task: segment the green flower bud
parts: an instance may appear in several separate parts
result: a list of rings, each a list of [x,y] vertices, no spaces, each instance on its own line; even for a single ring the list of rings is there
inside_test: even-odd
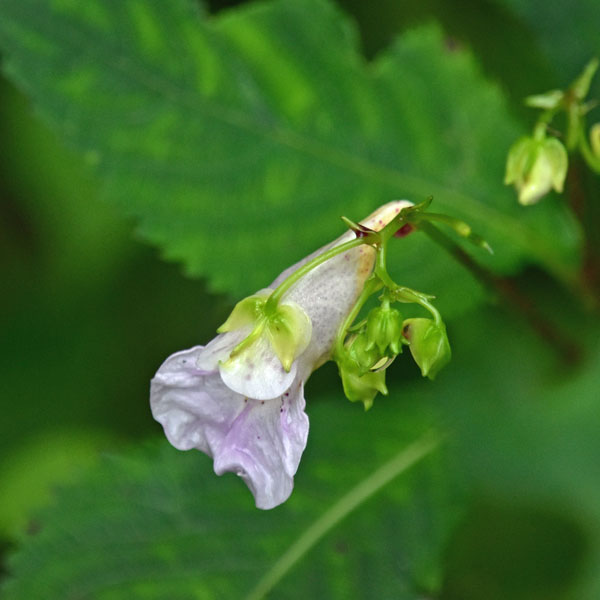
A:
[[[369,372],[361,375],[356,367],[350,361],[345,361],[341,364],[338,364],[340,374],[342,381],[345,396],[352,402],[363,402],[365,410],[370,409],[378,392],[387,395],[388,391],[385,382],[385,371]]]
[[[394,356],[402,352],[402,316],[399,311],[384,303],[383,305],[372,309],[367,318],[366,331],[367,349],[377,348],[381,356],[390,354]]]
[[[562,143],[557,138],[545,138],[538,140],[526,136],[517,141],[511,148],[509,152],[506,167],[505,184],[514,183],[519,195],[519,202],[524,205],[534,204],[553,188],[558,192],[562,192],[568,166],[568,159],[567,152]]]
[[[256,325],[258,321],[262,319],[265,305],[267,299],[270,294],[271,290],[266,291],[247,297],[236,304],[233,310],[225,322],[217,329],[217,333],[223,333],[236,330],[248,325]]]
[[[367,373],[380,361],[382,357],[375,346],[369,346],[368,339],[365,333],[363,331],[350,339],[346,346],[346,355],[345,360],[353,365],[353,369],[360,375]]]
[[[404,321],[403,334],[409,342],[410,350],[415,361],[420,368],[423,376],[434,379],[437,374],[449,361],[451,357],[451,351],[444,324],[436,324],[433,320],[424,318],[412,318]]]
[[[246,298],[238,303],[224,324],[217,331],[223,333],[235,330],[247,326],[252,326],[252,332],[231,352],[229,360],[235,360],[241,353],[246,351],[261,338],[266,337],[273,351],[281,363],[285,371],[289,372],[294,361],[306,348],[310,342],[312,331],[312,325],[309,317],[299,304],[289,301],[281,302],[274,307],[270,307],[267,302],[272,290],[268,290]]]

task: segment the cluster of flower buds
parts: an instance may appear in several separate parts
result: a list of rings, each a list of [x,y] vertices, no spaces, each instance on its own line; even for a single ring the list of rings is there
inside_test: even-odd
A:
[[[546,93],[529,96],[525,101],[528,106],[542,111],[531,136],[522,137],[509,150],[506,166],[505,184],[513,184],[518,194],[519,202],[524,205],[534,204],[553,189],[558,192],[562,192],[568,169],[568,151],[579,151],[590,168],[600,173],[600,124],[593,125],[588,137],[585,132],[585,116],[597,104],[586,100],[593,77],[600,63],[595,59],[588,63],[580,76],[565,90],[552,90]],[[553,128],[552,132],[558,136],[550,135],[549,125],[555,115],[563,111],[566,115],[567,129],[564,136]]]
[[[398,310],[391,307],[387,297],[380,306],[372,309],[365,322],[361,324],[358,332],[351,335],[336,358],[345,395],[352,402],[363,402],[366,410],[370,408],[378,391],[386,396],[388,392],[385,382],[385,370],[402,350],[402,316]]]
[[[385,382],[385,371],[402,351],[404,345],[408,345],[413,358],[421,370],[423,376],[433,379],[450,360],[451,352],[444,324],[440,319],[416,318],[403,319],[401,312],[392,307],[388,295],[384,295],[381,305],[372,309],[365,320],[357,326],[358,331],[351,333],[345,342],[342,350],[337,352],[335,357],[346,397],[352,402],[362,402],[366,410],[370,409],[378,392],[387,395],[388,391]]]

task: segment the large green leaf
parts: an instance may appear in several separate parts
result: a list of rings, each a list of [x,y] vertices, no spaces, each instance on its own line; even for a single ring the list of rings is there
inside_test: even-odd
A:
[[[357,220],[391,198],[406,197],[417,201],[433,193],[438,209],[468,219],[490,242],[497,252],[488,262],[499,271],[514,271],[524,260],[538,262],[563,279],[570,279],[576,255],[577,232],[559,204],[551,198],[528,212],[517,205],[512,191],[501,186],[505,153],[519,132],[509,118],[500,91],[483,79],[471,54],[449,48],[435,26],[408,33],[373,64],[366,64],[358,52],[356,30],[334,6],[322,0],[284,0],[253,5],[210,19],[202,18],[192,0],[102,0],[76,1],[3,0],[0,4],[0,41],[6,56],[5,71],[30,94],[38,111],[98,168],[108,198],[139,218],[141,235],[161,247],[167,257],[183,261],[189,273],[207,275],[215,288],[242,294],[263,286],[282,268],[337,235],[341,228],[336,223],[341,212]],[[436,256],[428,267],[426,243],[418,242],[416,249],[405,253],[405,266],[419,285],[430,270],[451,273],[448,281],[472,293],[473,287],[457,266]]]
[[[447,459],[427,439],[430,419],[418,405],[396,399],[367,414],[346,402],[317,402],[310,411],[312,426],[309,448],[303,460],[292,498],[282,506],[267,512],[257,510],[246,487],[232,474],[218,479],[212,472],[210,460],[196,452],[180,453],[162,442],[124,456],[108,460],[74,488],[65,488],[58,496],[56,505],[36,519],[38,531],[29,537],[10,565],[13,576],[3,591],[5,600],[124,599],[243,598],[253,590],[255,600],[274,588],[272,598],[417,599],[417,588],[432,589],[440,584],[439,555],[451,524],[456,520],[458,495],[447,486]],[[391,474],[399,475],[375,495],[370,494]]]
[[[4,590],[7,600],[170,598],[244,598],[261,581],[279,575],[270,598],[412,598],[436,596],[449,599],[478,600],[484,588],[492,599],[596,598],[600,587],[596,566],[600,550],[600,489],[596,474],[600,454],[598,398],[600,353],[590,357],[579,373],[558,370],[551,348],[505,317],[481,313],[454,335],[455,362],[433,382],[401,383],[395,379],[401,369],[392,368],[389,398],[379,398],[368,414],[340,398],[339,385],[326,401],[307,391],[312,429],[290,501],[270,512],[254,510],[250,494],[234,476],[214,477],[209,459],[197,453],[175,452],[165,443],[109,460],[75,487],[60,491],[55,504],[33,520],[38,531],[25,537],[10,566],[12,575]],[[357,488],[431,426],[441,422],[452,432],[445,448],[400,475],[329,529],[322,529],[322,519],[341,497],[351,504]],[[465,485],[483,496],[447,546],[448,535],[462,511],[461,501]],[[316,530],[326,534],[304,553],[299,552]],[[398,360],[399,367],[411,365],[407,355]]]

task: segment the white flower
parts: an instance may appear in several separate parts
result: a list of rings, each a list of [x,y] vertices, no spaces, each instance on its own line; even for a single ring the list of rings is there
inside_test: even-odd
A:
[[[258,508],[270,509],[285,501],[291,494],[294,476],[307,441],[309,422],[305,413],[304,384],[312,372],[330,358],[333,344],[339,327],[352,308],[374,266],[375,251],[364,245],[349,250],[326,261],[301,278],[283,295],[280,304],[300,307],[311,320],[310,341],[286,372],[266,335],[260,337],[234,360],[229,360],[231,353],[253,330],[250,325],[218,335],[205,347],[199,346],[174,354],[164,362],[151,382],[151,407],[154,418],[161,423],[169,442],[180,450],[197,449],[213,457],[215,474],[231,471],[242,477],[252,492]],[[381,207],[361,223],[374,230],[380,230],[410,202],[394,201]],[[298,268],[322,252],[355,238],[354,232],[348,231],[338,239],[283,272],[269,287],[274,289]]]

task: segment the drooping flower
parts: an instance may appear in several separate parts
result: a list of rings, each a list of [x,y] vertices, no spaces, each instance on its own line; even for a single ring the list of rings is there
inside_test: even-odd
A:
[[[531,137],[523,137],[514,144],[509,151],[506,167],[505,184],[514,184],[517,191],[520,204],[525,205],[534,204],[553,189],[558,192],[562,192],[568,168],[568,157],[566,149],[556,137],[544,138],[539,140]]]
[[[212,457],[216,475],[231,471],[242,477],[252,492],[258,508],[270,509],[285,501],[292,491],[294,476],[307,441],[309,422],[305,411],[304,384],[313,371],[330,358],[338,329],[351,310],[374,266],[375,250],[365,245],[351,249],[328,260],[307,273],[289,288],[279,303],[280,315],[268,321],[261,312],[262,300],[293,272],[313,258],[333,247],[353,239],[356,233],[350,230],[338,239],[281,273],[269,287],[239,304],[238,315],[234,312],[222,328],[223,332],[205,346],[197,346],[170,356],[159,369],[151,383],[151,407],[154,418],[161,424],[170,443],[180,450],[198,449]],[[378,232],[410,202],[396,201],[383,206],[361,223]]]

